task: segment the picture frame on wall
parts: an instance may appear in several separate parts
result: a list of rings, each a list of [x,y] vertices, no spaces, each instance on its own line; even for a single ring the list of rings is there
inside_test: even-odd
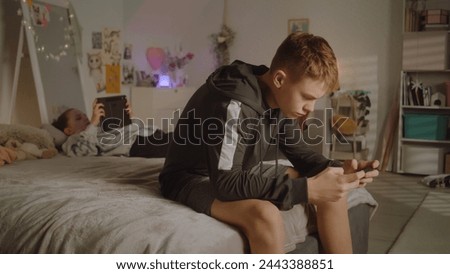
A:
[[[288,34],[299,31],[304,32],[309,32],[309,19],[305,18],[300,18],[302,19],[289,19],[288,22]]]

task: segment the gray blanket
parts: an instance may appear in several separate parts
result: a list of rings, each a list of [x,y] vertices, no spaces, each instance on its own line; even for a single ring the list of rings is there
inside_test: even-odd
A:
[[[203,214],[196,213],[189,208],[175,202],[165,199],[160,195],[158,178],[164,159],[151,159],[116,157],[94,157],[72,158],[59,155],[53,159],[22,161],[0,168],[0,253],[242,253],[248,251],[246,240],[236,229]],[[291,210],[283,213],[287,236],[285,248],[287,252],[293,250],[296,244],[304,241],[307,234],[310,233],[305,212],[302,206],[298,205]],[[376,205],[376,203],[367,191],[363,190],[355,194],[352,204],[364,202]]]

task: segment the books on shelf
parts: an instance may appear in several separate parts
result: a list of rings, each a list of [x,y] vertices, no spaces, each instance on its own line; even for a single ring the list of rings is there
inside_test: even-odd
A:
[[[405,84],[404,83],[403,90],[403,105],[408,106],[433,106],[432,97],[432,89],[430,85],[425,87],[422,83],[413,80],[411,76],[406,75],[403,77],[408,77],[403,80]]]
[[[419,30],[419,16],[417,11],[413,9],[409,8],[405,10],[405,32],[414,32]]]

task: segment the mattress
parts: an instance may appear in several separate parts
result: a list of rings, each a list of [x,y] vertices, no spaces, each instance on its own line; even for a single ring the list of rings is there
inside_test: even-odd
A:
[[[162,158],[153,159],[118,157],[86,157],[72,158],[57,154],[53,159],[21,161],[0,168],[0,253],[146,253],[248,253],[248,244],[245,238],[233,227],[216,220],[206,215],[198,213],[183,205],[163,198],[160,193],[158,177],[164,162]],[[292,210],[282,212],[285,223],[286,237],[285,252],[292,251],[298,243],[305,241],[305,237],[314,231],[314,226],[308,223],[303,205],[296,205]],[[361,188],[349,198],[350,207],[360,203],[377,204],[368,192]]]

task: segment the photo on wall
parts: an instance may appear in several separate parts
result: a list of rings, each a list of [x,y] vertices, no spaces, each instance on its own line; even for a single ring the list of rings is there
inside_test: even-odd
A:
[[[120,65],[110,64],[108,64],[104,67],[106,67],[106,93],[120,93],[121,84],[120,73]]]
[[[92,32],[92,49],[102,49],[102,32]]]
[[[124,45],[123,58],[124,60],[128,60],[132,59],[132,44],[126,44]]]
[[[31,15],[34,26],[42,27],[46,27],[50,21],[50,16],[49,9],[44,5],[34,3],[31,7]]]
[[[305,33],[309,32],[309,19],[303,18],[301,19],[289,19],[288,22],[288,34],[299,31],[301,32],[305,32]]]
[[[103,59],[106,65],[119,65],[121,58],[122,54],[121,47],[121,30],[105,28],[103,31],[102,35],[103,49],[102,47]]]
[[[132,63],[124,62],[122,65],[122,84],[127,85],[134,84],[134,74],[135,70],[133,65]]]

